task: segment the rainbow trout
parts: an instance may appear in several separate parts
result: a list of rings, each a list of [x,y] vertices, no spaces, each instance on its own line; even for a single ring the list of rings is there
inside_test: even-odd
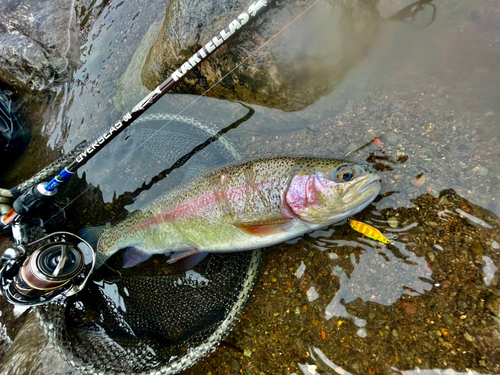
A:
[[[171,253],[169,264],[188,256],[193,256],[191,263],[195,263],[207,253],[251,250],[280,243],[325,226],[341,221],[365,208],[379,194],[381,187],[379,174],[369,166],[351,161],[319,158],[289,157],[273,157],[249,161],[222,167],[198,177],[158,198],[114,227],[101,227],[97,244],[97,255],[101,264],[120,249],[127,249],[124,255],[124,267],[130,267],[143,261],[153,254]]]

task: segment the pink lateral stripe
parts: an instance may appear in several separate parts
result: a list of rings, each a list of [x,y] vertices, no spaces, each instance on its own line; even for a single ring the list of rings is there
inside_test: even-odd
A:
[[[204,194],[198,197],[188,199],[181,203],[173,207],[169,207],[150,218],[145,220],[134,228],[134,227],[128,228],[131,230],[144,229],[152,225],[158,224],[192,216],[200,216],[200,214],[211,212],[219,202],[224,200],[231,201],[236,201],[243,197],[249,190],[260,189],[258,190],[268,189],[273,186],[270,182],[266,181],[249,185],[242,185],[230,188],[226,190],[220,190]]]

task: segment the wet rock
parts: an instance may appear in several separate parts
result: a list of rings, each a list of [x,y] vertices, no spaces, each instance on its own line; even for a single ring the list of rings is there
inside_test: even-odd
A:
[[[41,1],[40,2],[23,0],[2,0],[0,4],[0,80],[19,89],[40,90],[48,87],[53,80],[63,80],[68,78],[71,66],[75,66],[79,58],[79,52],[74,42],[78,38],[76,22],[72,0],[54,0],[49,2]]]
[[[233,71],[229,79],[225,79],[206,94],[212,97],[244,101],[287,111],[300,110],[330,92],[353,66],[366,55],[378,33],[381,19],[378,15],[374,2],[321,2],[292,27]],[[152,90],[246,9],[242,3],[230,1],[177,0],[170,2],[161,31],[147,58],[142,74],[143,85]],[[251,24],[247,24],[217,52],[218,59],[209,59],[190,72],[174,92],[201,94],[216,83],[308,7],[310,3],[287,0],[270,6],[266,14],[259,17]]]

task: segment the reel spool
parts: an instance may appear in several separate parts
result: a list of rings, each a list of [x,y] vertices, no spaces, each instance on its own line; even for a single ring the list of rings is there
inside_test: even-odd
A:
[[[6,300],[15,305],[34,306],[52,302],[57,299],[74,295],[83,288],[93,269],[95,262],[95,255],[91,246],[78,236],[65,232],[57,232],[24,246],[7,249],[2,256],[2,267],[0,271],[0,290]]]

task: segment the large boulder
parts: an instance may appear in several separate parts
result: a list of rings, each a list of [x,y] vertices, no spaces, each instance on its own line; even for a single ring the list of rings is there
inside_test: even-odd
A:
[[[377,1],[355,1],[321,2],[312,9],[265,47],[254,55],[248,56],[312,4],[308,1],[286,0],[274,3],[266,13],[260,16],[252,23],[248,24],[212,57],[185,76],[183,83],[176,88],[174,92],[202,94],[237,66],[236,70],[208,92],[208,96],[232,100],[240,100],[286,111],[300,110],[327,94],[340,82],[347,72],[365,56],[378,33],[382,19],[378,16]],[[171,0],[161,31],[149,54],[142,72],[143,85],[152,90],[164,80],[207,42],[241,13],[249,4],[232,0]],[[243,65],[237,67],[244,59]]]
[[[9,85],[18,89],[38,90],[46,88],[51,81],[67,78],[71,64],[76,64],[79,58],[78,51],[72,48],[72,40],[78,37],[74,4],[74,0],[54,0],[46,1],[24,0],[1,0],[0,5],[0,79]]]

